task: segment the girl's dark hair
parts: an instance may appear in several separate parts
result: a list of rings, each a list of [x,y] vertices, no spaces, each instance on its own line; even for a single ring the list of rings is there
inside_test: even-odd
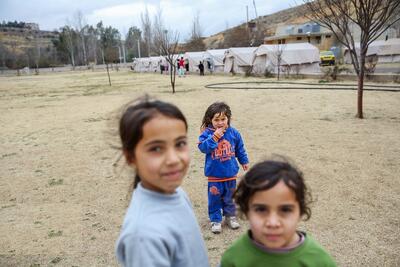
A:
[[[127,104],[124,109],[121,117],[119,121],[119,133],[122,145],[122,150],[128,163],[130,163],[134,158],[134,152],[137,145],[143,136],[143,128],[145,124],[157,115],[161,114],[167,117],[174,118],[183,121],[187,131],[188,127],[186,119],[181,111],[175,105],[161,101],[152,99],[146,95]],[[134,189],[141,180],[137,172],[136,173],[133,187]]]
[[[311,217],[311,210],[309,207],[311,200],[311,195],[304,182],[303,176],[302,172],[297,169],[293,166],[284,158],[280,156],[280,160],[268,160],[257,163],[246,173],[240,182],[237,189],[234,194],[235,201],[239,206],[241,212],[246,216],[249,210],[249,202],[251,198],[256,192],[270,189],[276,185],[281,180],[295,193],[300,209],[300,215],[305,216],[304,219],[307,220]]]
[[[215,114],[224,114],[227,116],[228,120],[228,125],[230,125],[231,116],[232,116],[231,110],[229,106],[226,103],[222,102],[215,102],[208,107],[203,118],[201,127],[199,127],[203,130],[207,127],[212,124],[212,118],[213,118]]]

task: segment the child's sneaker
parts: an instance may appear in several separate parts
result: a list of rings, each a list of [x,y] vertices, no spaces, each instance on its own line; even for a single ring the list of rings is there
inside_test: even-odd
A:
[[[225,220],[228,226],[232,229],[237,229],[241,226],[240,225],[236,217],[234,216],[227,216]]]
[[[212,222],[211,225],[211,229],[212,233],[217,234],[221,233],[222,229],[221,223],[217,222]]]

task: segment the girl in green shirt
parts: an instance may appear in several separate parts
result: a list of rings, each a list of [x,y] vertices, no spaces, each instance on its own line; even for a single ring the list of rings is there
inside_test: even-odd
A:
[[[246,215],[250,225],[248,232],[239,238],[222,256],[221,267],[242,267],[249,266],[256,267],[260,266],[289,267],[332,267],[337,266],[332,258],[310,235],[297,230],[298,224],[303,217],[306,221],[311,215],[309,204],[311,196],[304,182],[302,173],[283,158],[278,160],[268,160],[256,164],[247,172],[241,181],[234,195],[236,202],[239,206],[241,212]]]

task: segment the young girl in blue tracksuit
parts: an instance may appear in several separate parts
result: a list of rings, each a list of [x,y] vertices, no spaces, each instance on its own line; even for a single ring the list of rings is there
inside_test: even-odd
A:
[[[208,107],[204,115],[201,128],[202,132],[199,138],[199,142],[198,147],[202,153],[206,154],[204,173],[208,180],[208,211],[211,224],[211,231],[219,234],[222,230],[222,217],[225,216],[225,220],[228,226],[232,229],[238,229],[240,226],[236,218],[236,209],[232,197],[233,193],[236,188],[236,180],[239,169],[237,159],[242,166],[243,170],[247,171],[249,164],[248,158],[241,135],[236,129],[230,126],[231,114],[230,106],[223,102],[215,102]]]

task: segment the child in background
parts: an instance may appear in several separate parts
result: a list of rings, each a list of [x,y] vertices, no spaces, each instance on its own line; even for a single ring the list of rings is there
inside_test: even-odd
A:
[[[204,65],[202,61],[200,61],[198,67],[200,72],[200,76],[204,76]]]
[[[337,265],[327,252],[307,233],[296,230],[303,215],[306,220],[310,218],[311,212],[308,205],[310,196],[303,179],[302,173],[284,160],[270,160],[257,163],[243,177],[234,196],[241,212],[248,218],[250,230],[233,243],[231,247],[226,250],[222,257],[221,267],[243,267],[247,266],[258,267],[272,266],[277,267],[333,267]]]
[[[134,192],[128,209],[126,213],[121,232],[116,245],[116,254],[119,261],[123,266],[151,267],[156,266],[178,266],[182,267],[193,266],[209,266],[205,245],[188,196],[180,187],[189,165],[190,159],[187,135],[187,123],[185,117],[177,107],[171,104],[160,101],[150,100],[146,96],[127,106],[120,120],[119,131],[123,150],[127,163],[135,169]]]
[[[181,57],[178,61],[178,73],[179,77],[184,77],[185,75],[185,61],[183,57]]]
[[[240,226],[236,217],[236,208],[232,198],[234,192],[236,188],[236,180],[239,168],[236,158],[242,166],[243,170],[247,170],[249,162],[242,138],[239,132],[234,128],[230,126],[231,116],[231,111],[229,106],[222,102],[215,102],[207,108],[203,119],[201,128],[202,132],[199,138],[199,142],[198,147],[202,153],[206,153],[204,173],[208,178],[208,212],[211,225],[211,231],[219,234],[222,230],[222,217],[225,216],[225,220],[228,226],[232,229],[238,229]]]

